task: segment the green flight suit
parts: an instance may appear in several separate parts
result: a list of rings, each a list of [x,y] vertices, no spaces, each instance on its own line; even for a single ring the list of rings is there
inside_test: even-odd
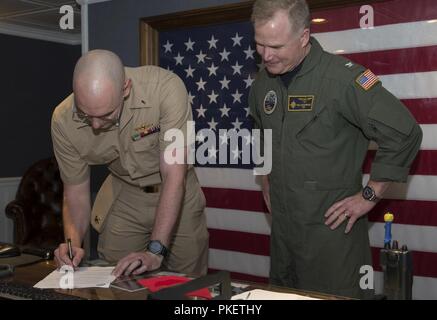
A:
[[[422,132],[416,121],[404,105],[378,82],[371,86],[371,81],[361,78],[366,69],[341,57],[325,52],[315,38],[311,38],[312,47],[301,68],[286,88],[279,76],[270,75],[265,69],[261,70],[251,88],[249,103],[255,127],[262,129],[272,129],[272,171],[270,175],[270,193],[272,212],[270,280],[272,284],[359,298],[373,298],[373,289],[360,290],[360,268],[364,265],[372,265],[368,231],[367,215],[357,221],[349,234],[345,234],[345,222],[334,231],[326,226],[324,214],[332,204],[357,193],[362,189],[362,167],[371,139],[379,145],[371,170],[371,179],[377,181],[389,181],[406,182],[409,168],[420,147]]]

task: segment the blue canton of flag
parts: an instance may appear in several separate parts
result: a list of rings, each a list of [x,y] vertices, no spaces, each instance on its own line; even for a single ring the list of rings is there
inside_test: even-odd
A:
[[[248,22],[224,24],[219,26],[201,27],[160,33],[160,66],[174,72],[183,80],[187,88],[196,127],[196,149],[205,141],[201,129],[212,129],[216,136],[216,146],[208,149],[205,154],[210,158],[216,158],[216,164],[205,164],[205,166],[219,166],[219,150],[223,144],[228,144],[226,167],[253,167],[252,163],[244,166],[241,157],[242,144],[253,143],[252,138],[240,139],[238,149],[230,150],[229,141],[224,135],[220,136],[219,129],[252,130],[252,124],[249,118],[248,94],[253,81],[258,70],[257,62],[259,59],[256,53],[252,25]]]

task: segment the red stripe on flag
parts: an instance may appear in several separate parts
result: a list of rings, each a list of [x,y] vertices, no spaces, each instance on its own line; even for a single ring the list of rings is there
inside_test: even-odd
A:
[[[437,202],[435,201],[398,200],[384,199],[379,202],[376,205],[368,214],[369,221],[374,222],[385,222],[383,217],[386,212],[390,212],[394,214],[395,218],[394,223],[398,224],[426,226],[437,227]]]
[[[388,211],[395,213],[395,222],[399,224],[430,226],[437,226],[437,201],[431,201],[401,200],[387,199],[382,199],[369,214],[369,221],[374,222],[384,222],[383,215]],[[207,200],[207,207],[234,210],[238,210],[258,212],[268,212],[265,208],[261,192],[257,191],[251,191],[230,189],[208,188],[202,188]]]
[[[384,75],[406,73],[424,72],[437,70],[437,46],[429,46],[427,47],[421,47],[379,51],[374,51],[361,53],[345,54],[342,56],[354,62],[362,65],[369,69],[374,73],[378,75]]]
[[[428,98],[424,99],[406,99],[402,101],[407,107],[413,115],[418,123],[423,124],[433,124],[437,123],[437,98]]]
[[[247,274],[234,272],[230,272],[231,279],[234,280],[239,280],[251,282],[260,283],[268,283],[268,278],[264,277],[261,277]],[[216,269],[208,268],[208,273],[222,271]]]
[[[224,209],[229,209],[249,211],[264,212],[268,212],[267,208],[265,205],[261,191],[253,191],[236,189],[214,188],[201,187],[206,197],[207,207],[219,208]]]
[[[241,252],[258,255],[269,256],[269,246],[270,236],[243,232],[209,229],[210,237],[210,248],[236,252]],[[415,276],[432,277],[437,278],[437,253],[431,252],[413,251],[413,272]],[[379,259],[379,252],[380,248],[372,247],[372,252],[373,266],[376,270],[381,271]]]
[[[437,150],[419,150],[418,154],[412,164],[409,174],[412,175],[437,175]],[[375,157],[376,151],[374,150],[369,150],[366,156],[363,166],[363,173],[370,173],[371,164]]]
[[[415,0],[413,5],[412,0],[397,0],[395,1],[386,1],[382,3],[372,3],[371,5],[374,10],[374,22],[375,26],[379,26],[393,24],[436,19],[437,15],[437,7],[434,0]],[[314,10],[312,13],[312,18],[324,18],[328,22],[320,24],[312,24],[311,29],[313,33],[337,31],[360,28],[360,20],[365,15],[359,13],[361,6],[348,6],[341,8],[321,10]]]
[[[270,237],[269,235],[264,235],[260,234],[243,232],[226,230],[212,229],[208,229],[209,233],[209,244],[210,248],[232,251],[243,252],[257,255],[270,256],[270,249],[269,245]]]

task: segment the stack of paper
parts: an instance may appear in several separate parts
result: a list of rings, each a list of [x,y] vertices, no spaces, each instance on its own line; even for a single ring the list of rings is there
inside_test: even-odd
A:
[[[80,267],[73,272],[60,269],[54,271],[34,286],[35,288],[46,289],[50,288],[55,289],[62,289],[85,288],[96,287],[109,288],[110,284],[116,277],[111,274],[114,268],[115,267]]]

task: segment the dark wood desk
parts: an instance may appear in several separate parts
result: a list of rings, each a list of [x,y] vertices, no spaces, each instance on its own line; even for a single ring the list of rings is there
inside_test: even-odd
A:
[[[111,287],[109,288],[93,288],[71,289],[55,289],[56,292],[75,296],[91,300],[146,300],[148,295],[148,290],[143,290],[135,292],[131,292]],[[7,279],[16,282],[23,283],[32,286],[41,280],[55,269],[55,265],[53,261],[43,261],[30,265],[16,268],[13,276]],[[321,299],[334,300],[338,300],[349,299],[342,297],[329,295],[318,293],[273,286],[271,285],[238,281],[234,282],[250,285],[244,290],[257,289],[255,288],[261,289],[285,293],[292,293]]]
[[[71,289],[55,289],[56,292],[76,296],[87,299],[94,300],[143,300],[147,299],[148,292],[147,290],[143,290],[136,292],[130,292],[110,287],[111,288],[93,288]],[[53,261],[43,261],[35,264],[16,268],[11,281],[23,283],[30,285],[34,285],[50,273],[56,268]]]

